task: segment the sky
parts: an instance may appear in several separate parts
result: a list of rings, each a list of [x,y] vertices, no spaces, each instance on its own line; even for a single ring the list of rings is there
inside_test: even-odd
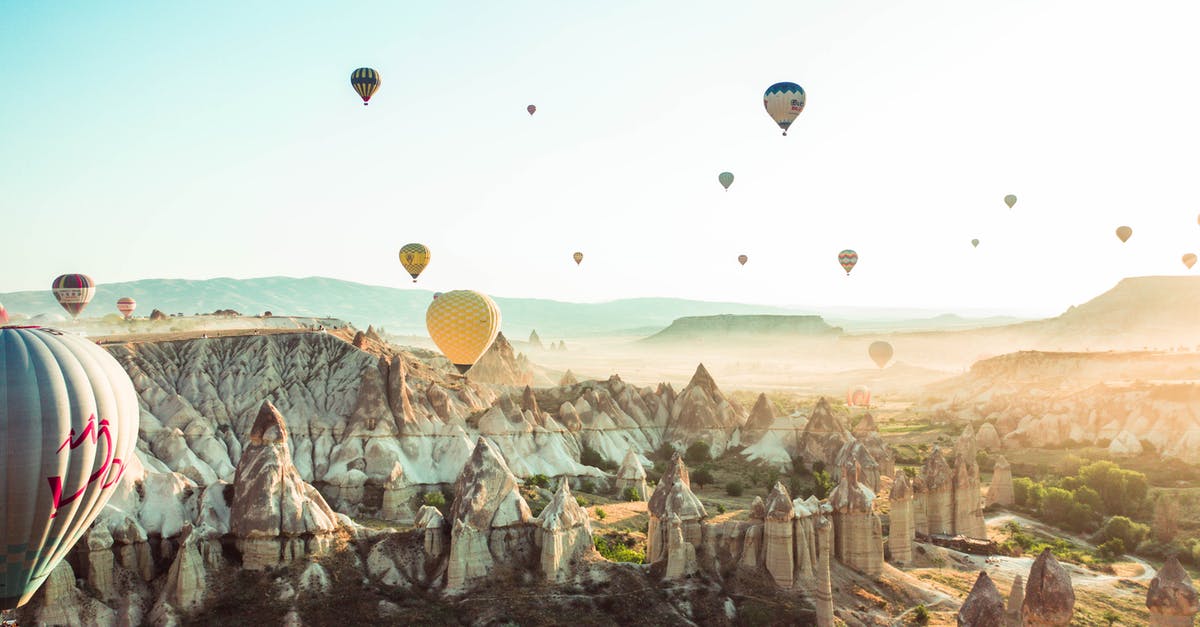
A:
[[[399,246],[414,241],[429,245],[433,259],[418,286],[430,290],[474,289],[500,296],[595,302],[629,297],[662,296],[794,306],[905,307],[1050,315],[1096,296],[1126,276],[1186,274],[1181,254],[1200,251],[1196,174],[1200,169],[1200,81],[1195,81],[1200,5],[1191,2],[925,1],[655,2],[261,3],[34,3],[0,0],[0,241],[6,256],[0,292],[45,288],[60,273],[84,272],[100,283],[155,278],[325,276],[399,288],[412,285],[396,259]],[[804,85],[808,105],[785,138],[764,111],[760,94],[779,80]],[[348,75],[360,65],[378,69],[383,83],[367,108],[352,91]],[[861,260],[848,278],[836,261],[843,248],[857,250]],[[716,181],[723,170],[737,177],[728,193]],[[1125,245],[1113,233],[1121,224],[1135,232]]]

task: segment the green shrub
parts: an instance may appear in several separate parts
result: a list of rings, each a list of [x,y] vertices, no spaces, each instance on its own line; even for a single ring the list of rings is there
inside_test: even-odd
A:
[[[684,456],[685,460],[690,464],[700,464],[712,461],[711,449],[709,444],[705,442],[695,442],[688,447]]]
[[[732,481],[726,484],[725,488],[727,495],[734,497],[740,497],[744,492],[744,485],[738,481]]]
[[[717,509],[718,514],[723,514],[727,512],[726,507],[722,504],[718,504],[716,509]]]
[[[711,485],[715,480],[711,472],[706,468],[702,468],[690,474],[690,479],[691,483],[695,484],[698,488],[702,488],[706,485]]]
[[[584,465],[591,466],[608,471],[614,471],[618,468],[617,464],[606,459],[599,452],[585,444],[582,449],[580,462]]]
[[[914,608],[913,615],[913,621],[917,624],[923,625],[928,624],[930,617],[930,613],[924,604],[920,604]]]
[[[653,459],[665,462],[671,459],[676,450],[672,444],[668,442],[662,442],[652,456]]]
[[[594,544],[597,550],[605,559],[616,562],[623,562],[639,564],[645,563],[645,554],[640,552],[621,543],[619,540],[602,535],[596,535],[594,538]]]
[[[588,493],[596,493],[595,485],[593,481],[589,479],[581,479],[579,483],[578,491]]]
[[[1149,528],[1146,524],[1137,523],[1124,516],[1113,516],[1106,521],[1100,531],[1100,538],[1105,541],[1119,538],[1127,550],[1135,549],[1149,534]]]
[[[526,484],[542,488],[548,488],[550,484],[550,478],[543,474],[536,474],[526,479]]]
[[[622,495],[622,499],[629,502],[638,501],[642,500],[642,497],[637,488],[631,486],[624,489]]]
[[[440,492],[427,492],[422,495],[423,504],[437,508],[445,507],[446,501],[445,496]]]
[[[814,493],[818,499],[825,499],[836,485],[827,472],[822,470],[814,473]]]
[[[586,507],[590,504],[587,500],[580,496],[576,496],[575,499],[576,503],[581,507]]]
[[[1126,553],[1126,544],[1119,538],[1113,538],[1104,542],[1098,546],[1098,550],[1101,557],[1110,560],[1116,559]]]
[[[597,519],[601,520],[605,519],[607,515],[604,509],[598,508],[595,511]]]

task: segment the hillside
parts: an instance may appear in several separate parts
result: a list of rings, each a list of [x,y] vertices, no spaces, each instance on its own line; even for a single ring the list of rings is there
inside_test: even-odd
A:
[[[667,328],[643,340],[647,342],[667,342],[730,338],[778,338],[835,335],[841,334],[842,329],[828,324],[819,316],[805,315],[715,315],[678,318]]]

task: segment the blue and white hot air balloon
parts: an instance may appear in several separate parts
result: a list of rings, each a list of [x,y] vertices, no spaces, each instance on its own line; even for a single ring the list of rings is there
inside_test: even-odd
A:
[[[0,609],[10,609],[25,604],[78,541],[107,503],[134,453],[138,433],[139,407],[133,384],[121,365],[107,352],[87,339],[43,327],[0,327],[0,543]]]
[[[793,122],[803,110],[806,102],[806,93],[800,85],[790,82],[780,82],[769,86],[764,94],[764,105],[767,112],[783,131],[783,135],[787,136],[787,131]]]

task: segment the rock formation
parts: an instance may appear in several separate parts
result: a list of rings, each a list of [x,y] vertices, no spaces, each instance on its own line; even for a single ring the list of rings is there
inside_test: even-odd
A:
[[[916,515],[917,532],[925,534],[942,534],[953,535],[954,531],[953,478],[952,473],[939,447],[935,445],[923,464],[921,475],[923,489],[918,494],[915,505],[923,515]]]
[[[995,451],[1001,449],[1001,440],[995,425],[989,422],[986,422],[981,425],[979,430],[976,435],[976,442],[979,449],[989,451]]]
[[[832,508],[834,555],[844,564],[869,576],[876,577],[882,573],[883,551],[882,525],[879,517],[873,510],[875,495],[870,488],[859,481],[857,470],[853,467],[842,468],[842,475],[838,484],[829,495],[829,503]]]
[[[558,489],[549,503],[537,518],[538,528],[537,543],[540,549],[540,562],[543,575],[550,581],[564,581],[584,557],[594,553],[593,537],[587,511],[577,503],[570,491],[568,479],[564,478],[560,480]]]
[[[826,518],[818,514],[815,526],[816,532],[818,559],[817,569],[817,582],[815,600],[818,627],[833,627],[834,622],[831,569],[830,564],[831,545],[830,534],[832,530],[832,523]]]
[[[890,506],[890,528],[887,542],[892,562],[898,564],[908,564],[912,562],[912,544],[915,530],[913,516],[913,490],[905,472],[899,472],[890,490],[889,496]]]
[[[1070,624],[1074,611],[1075,596],[1069,574],[1055,558],[1047,547],[1034,561],[1027,579],[1021,613],[1023,624],[1029,627],[1064,627]]]
[[[686,540],[683,529],[683,524],[678,514],[672,512],[666,528],[667,533],[665,580],[678,580],[694,574],[698,568],[696,556],[696,547],[690,542]]]
[[[866,413],[855,426],[851,434],[864,445],[878,466],[878,471],[881,476],[895,477],[894,452],[885,443],[878,429],[875,419],[870,413]],[[877,484],[873,489],[879,489]]]
[[[958,627],[1005,627],[1005,603],[997,588],[985,571],[980,571],[976,581],[956,616]]]
[[[1200,602],[1190,576],[1181,566],[1177,559],[1171,556],[1150,583],[1146,599],[1146,605],[1150,613],[1150,626],[1155,627],[1191,627],[1194,623],[1194,618],[1200,610]]]
[[[834,469],[837,455],[847,443],[854,441],[854,437],[834,414],[828,401],[823,397],[818,400],[797,444],[798,454],[808,465],[820,461],[829,468]]]
[[[648,503],[649,523],[647,537],[647,563],[653,563],[666,556],[671,531],[670,527],[672,516],[677,516],[680,521],[683,538],[693,546],[699,546],[702,539],[701,523],[707,518],[707,513],[703,505],[690,489],[690,480],[688,471],[679,453],[675,452],[668,464]]]
[[[502,331],[497,336],[491,347],[479,359],[470,370],[470,375],[473,380],[480,382],[502,385],[512,385],[516,386],[533,384],[535,377],[533,370],[523,355],[518,355]]]
[[[568,369],[561,378],[559,382],[559,387],[566,387],[571,386],[578,385],[579,382],[575,374],[569,369]]]
[[[975,538],[986,538],[986,528],[982,511],[983,507],[977,459],[977,446],[973,429],[967,425],[955,444],[954,480],[952,497],[953,509],[953,533]]]
[[[762,392],[757,399],[741,432],[741,443],[744,445],[758,442],[775,421],[775,415],[770,402]]]
[[[424,504],[416,515],[414,528],[424,531],[424,549],[427,556],[436,558],[442,554],[445,548],[445,520],[439,509]]]
[[[476,443],[474,451],[459,475],[454,487],[455,498],[450,509],[448,523],[452,525],[446,590],[460,593],[474,580],[488,576],[496,568],[495,555],[519,562],[524,555],[532,555],[534,539],[531,534],[534,520],[526,502],[519,492],[518,481],[497,449],[482,435]]]
[[[530,334],[528,342],[532,348],[538,349],[540,350],[545,348],[536,330],[532,330]]]
[[[270,401],[264,401],[250,432],[250,443],[242,453],[235,475],[233,499],[230,516],[231,528],[243,553],[243,567],[251,570],[260,569],[302,557],[311,552],[318,552],[329,540],[328,536],[338,525],[336,515],[316,489],[303,481],[293,464],[288,442],[288,432],[283,417]]]
[[[988,490],[986,499],[988,505],[996,504],[1004,506],[1011,506],[1014,502],[1014,498],[1011,468],[1009,463],[1004,456],[998,456],[994,463],[992,479]]]
[[[1009,597],[1007,602],[1006,615],[1007,627],[1022,627],[1022,619],[1021,614],[1024,598],[1024,581],[1021,575],[1017,574],[1013,581]]]
[[[832,469],[831,478],[835,481],[839,481],[841,471],[846,468],[857,469],[859,480],[873,491],[879,490],[881,474],[880,468],[875,459],[861,440],[853,440],[842,447],[835,458],[835,463]]]
[[[735,431],[745,423],[747,416],[740,406],[726,398],[704,366],[700,364],[691,379],[672,404],[664,440],[681,442],[685,446],[700,441],[708,443],[714,456],[724,451],[730,444]]]
[[[764,540],[764,560],[766,568],[778,586],[785,589],[792,587],[795,576],[794,567],[794,558],[795,554],[794,541],[795,535],[794,530],[795,508],[786,487],[778,481],[770,492],[764,505],[765,513]]]
[[[617,496],[623,499],[627,490],[631,488],[637,492],[639,498],[637,500],[646,501],[648,497],[647,490],[645,469],[635,451],[631,448],[627,453],[616,474],[615,485]]]

